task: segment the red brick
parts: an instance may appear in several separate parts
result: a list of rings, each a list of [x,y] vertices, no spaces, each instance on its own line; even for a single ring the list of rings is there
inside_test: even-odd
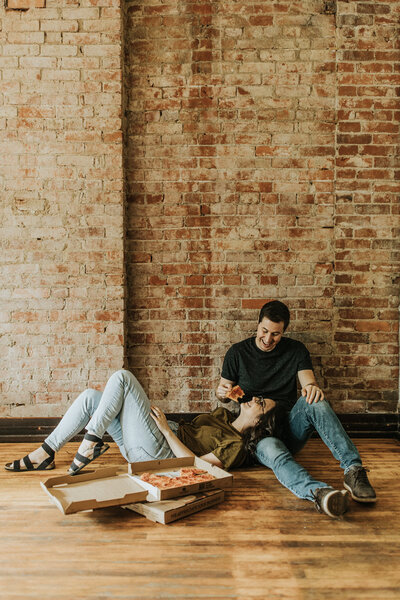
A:
[[[46,0],[6,0],[6,8],[10,9],[25,10],[32,8],[44,8],[46,5]]]
[[[126,346],[127,363],[162,405],[181,411],[211,407],[223,353],[230,344],[254,331],[258,310],[267,299],[284,298],[292,309],[292,331],[309,345],[318,373],[323,368],[327,396],[349,412],[381,406],[394,411],[397,312],[394,244],[398,168],[395,162],[399,113],[396,99],[399,53],[394,46],[395,14],[393,3],[339,3],[335,33],[332,15],[312,15],[320,27],[305,28],[310,8],[306,3],[293,13],[290,3],[257,3],[244,15],[242,5],[233,3],[223,21],[213,19],[217,4],[205,2],[149,4],[140,0],[137,4],[77,7],[67,3],[58,12],[23,20],[3,19],[0,95],[3,99],[0,187],[13,216],[12,244],[3,249],[6,280],[1,282],[16,306],[4,316],[17,335],[31,338],[40,323],[36,352],[52,361],[53,379],[50,387],[35,375],[34,357],[27,357],[25,342],[11,348],[34,378],[29,389],[47,402],[53,390],[56,402],[91,383],[101,389],[111,369],[120,367]],[[123,238],[120,7],[126,12],[124,20],[127,56],[125,86],[126,242]],[[86,361],[95,367],[91,374],[77,370]],[[68,352],[74,353],[74,364],[65,356],[64,364],[55,358]],[[124,339],[124,301],[129,335]],[[127,291],[124,287],[123,257],[127,266]]]
[[[251,26],[260,26],[265,27],[273,24],[273,18],[272,16],[262,15],[258,15],[256,16],[252,16],[249,18],[249,22]]]

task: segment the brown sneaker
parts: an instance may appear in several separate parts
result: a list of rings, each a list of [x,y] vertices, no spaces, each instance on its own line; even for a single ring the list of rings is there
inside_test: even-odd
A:
[[[344,478],[344,486],[350,493],[352,498],[356,501],[364,503],[371,503],[376,502],[376,494],[368,479],[367,472],[369,470],[359,465],[353,465],[345,475]]]
[[[316,508],[319,512],[324,513],[333,518],[339,517],[347,511],[348,507],[348,494],[346,490],[336,490],[330,487],[317,488],[313,493],[314,497],[314,501]]]

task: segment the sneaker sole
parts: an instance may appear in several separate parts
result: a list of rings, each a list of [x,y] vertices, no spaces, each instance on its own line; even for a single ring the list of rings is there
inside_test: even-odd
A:
[[[350,494],[353,500],[354,500],[361,503],[375,503],[377,500],[377,498],[364,498],[358,497],[353,494],[352,490],[348,484],[344,483],[343,485]]]
[[[324,512],[330,516],[330,517],[335,518],[342,516],[348,509],[349,500],[347,491],[342,491],[334,490],[325,496],[324,501]]]

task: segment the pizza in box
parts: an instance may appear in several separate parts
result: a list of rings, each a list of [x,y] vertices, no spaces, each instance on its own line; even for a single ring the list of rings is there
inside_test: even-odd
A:
[[[160,489],[168,489],[200,483],[215,479],[215,476],[212,475],[205,470],[195,467],[182,467],[179,472],[168,474],[146,472],[141,475],[140,479]]]

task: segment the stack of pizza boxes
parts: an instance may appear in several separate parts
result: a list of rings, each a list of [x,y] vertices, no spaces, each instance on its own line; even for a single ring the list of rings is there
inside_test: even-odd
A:
[[[81,474],[53,477],[41,483],[43,489],[53,502],[64,514],[68,514],[114,506],[119,506],[141,514],[151,520],[166,524],[224,501],[224,492],[232,488],[233,475],[197,457],[186,457],[135,463],[130,464],[127,472],[117,468],[105,468],[90,472],[83,470]]]

